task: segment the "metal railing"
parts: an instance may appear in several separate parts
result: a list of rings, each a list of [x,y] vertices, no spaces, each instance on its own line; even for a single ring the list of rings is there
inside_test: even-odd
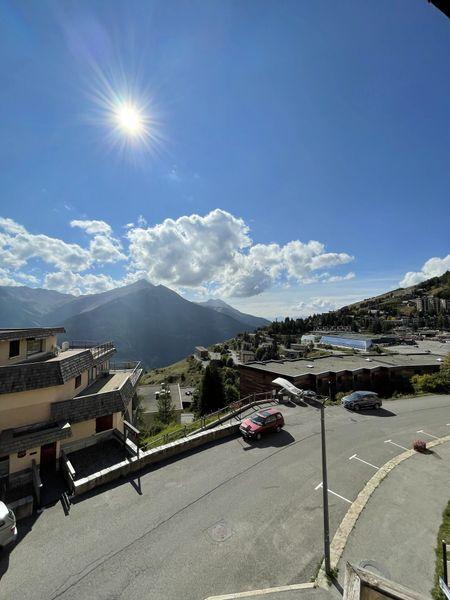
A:
[[[112,341],[108,341],[101,343],[96,342],[98,341],[78,340],[72,340],[68,343],[70,348],[79,349],[90,349],[94,359],[110,351],[115,349],[114,345]]]
[[[231,415],[236,411],[243,411],[254,406],[258,402],[276,401],[271,391],[262,393],[252,394],[243,398],[239,401],[230,404],[214,412],[203,416],[189,424],[180,425],[180,428],[172,432],[164,434],[145,443],[140,446],[143,451],[172,442],[200,431],[209,426],[210,427],[215,423],[220,424],[228,415],[230,419],[234,418],[238,421],[242,420],[239,415]]]
[[[130,381],[134,388],[137,383],[141,375],[143,370],[140,361],[129,361],[125,362],[110,362],[109,372],[131,372]]]

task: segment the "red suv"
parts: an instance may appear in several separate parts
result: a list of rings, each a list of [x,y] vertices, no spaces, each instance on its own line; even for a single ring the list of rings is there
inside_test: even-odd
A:
[[[269,409],[261,411],[242,421],[240,428],[242,435],[246,438],[260,440],[263,434],[273,431],[279,432],[284,425],[284,419],[282,414],[278,409],[270,408]]]

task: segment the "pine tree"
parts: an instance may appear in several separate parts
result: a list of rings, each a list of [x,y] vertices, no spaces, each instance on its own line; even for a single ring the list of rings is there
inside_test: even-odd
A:
[[[198,414],[203,415],[212,413],[226,405],[225,397],[224,386],[220,372],[215,364],[210,363],[206,368],[204,373],[197,405]]]
[[[173,408],[170,392],[161,392],[158,398],[158,420],[163,423],[167,424],[171,423],[174,419],[174,406]]]

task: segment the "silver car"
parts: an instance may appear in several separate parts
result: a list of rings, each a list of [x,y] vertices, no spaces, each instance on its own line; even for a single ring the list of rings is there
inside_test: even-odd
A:
[[[372,408],[379,409],[382,405],[382,401],[376,393],[372,391],[356,391],[349,395],[342,397],[341,403],[345,408],[350,409],[357,411],[361,409]]]
[[[17,537],[16,519],[13,510],[8,509],[7,505],[0,500],[0,549],[15,541]]]

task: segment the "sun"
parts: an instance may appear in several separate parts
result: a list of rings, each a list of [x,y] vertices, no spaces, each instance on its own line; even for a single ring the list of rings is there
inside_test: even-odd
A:
[[[145,117],[137,107],[129,103],[123,103],[118,105],[115,111],[114,116],[117,126],[123,134],[133,137],[142,136],[145,132],[146,127],[145,122]]]

